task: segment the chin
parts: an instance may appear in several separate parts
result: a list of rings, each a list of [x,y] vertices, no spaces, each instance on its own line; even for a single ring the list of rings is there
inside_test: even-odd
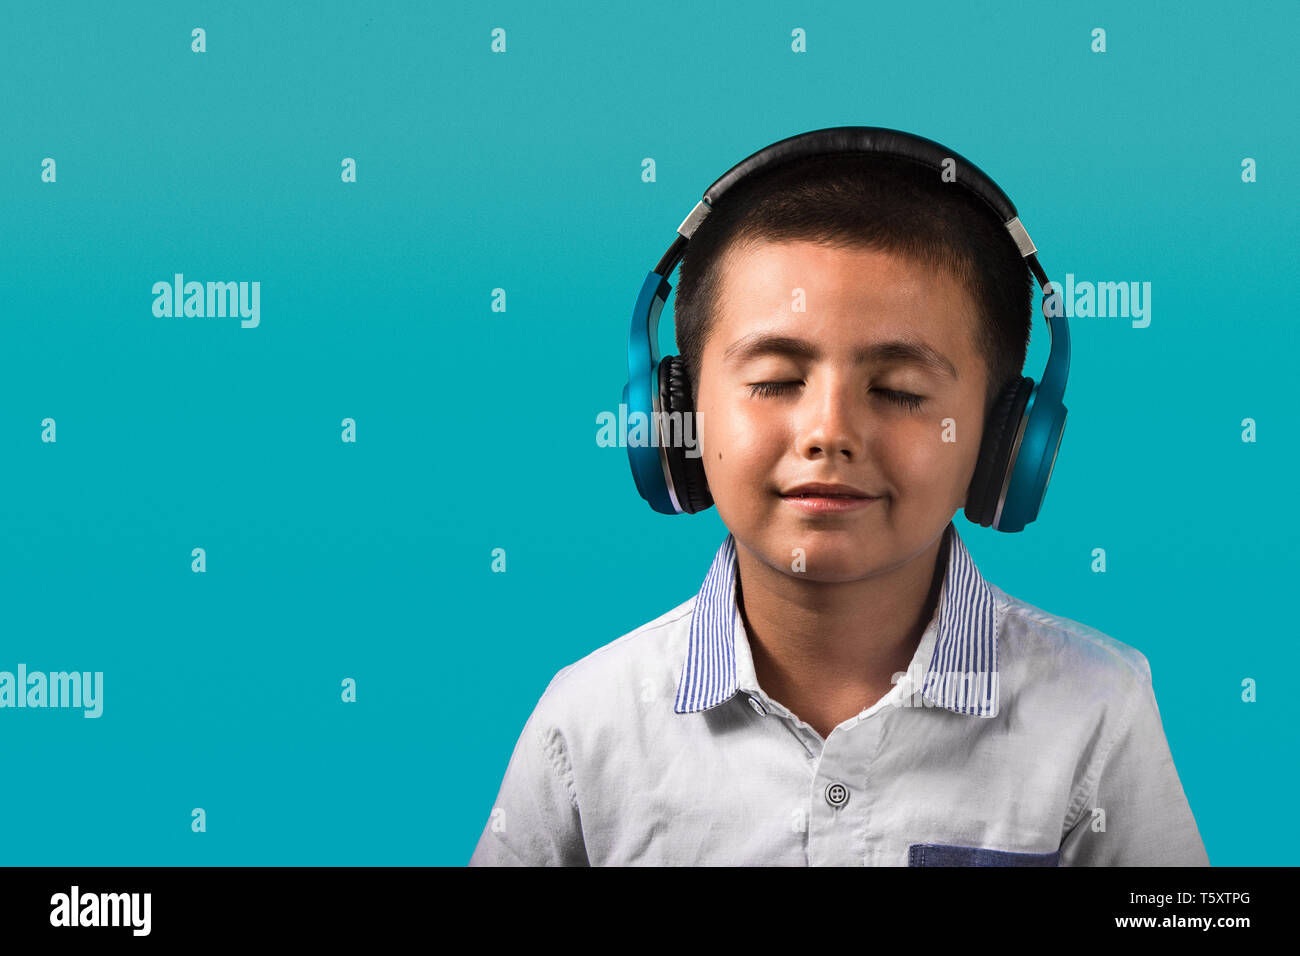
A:
[[[886,557],[880,536],[864,540],[860,534],[846,529],[827,529],[803,528],[791,532],[789,536],[768,534],[764,551],[768,564],[793,577],[808,580],[831,582],[856,580],[868,574]],[[794,571],[795,548],[802,548],[804,571]]]

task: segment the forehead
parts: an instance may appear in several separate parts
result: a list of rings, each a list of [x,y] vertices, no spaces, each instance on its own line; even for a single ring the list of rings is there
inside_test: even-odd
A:
[[[861,247],[839,247],[812,241],[764,242],[732,246],[721,265],[713,331],[705,348],[719,357],[759,330],[788,333],[815,340],[824,350],[855,349],[878,341],[906,340],[926,345],[947,358],[960,369],[976,361],[978,307],[964,285],[949,272],[895,253]]]

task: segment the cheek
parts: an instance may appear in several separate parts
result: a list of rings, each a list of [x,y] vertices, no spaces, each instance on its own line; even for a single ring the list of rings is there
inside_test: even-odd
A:
[[[701,446],[710,465],[731,469],[780,455],[787,437],[785,417],[759,408],[753,403],[735,401],[731,402],[716,402],[703,412],[698,426],[701,438]]]
[[[934,488],[946,486],[958,478],[964,466],[966,453],[963,444],[943,441],[944,430],[940,419],[919,419],[881,430],[878,443],[879,459],[888,463],[890,480],[901,490],[909,488]]]
[[[774,468],[789,444],[784,417],[762,412],[742,402],[717,402],[702,411],[698,426],[705,475],[723,520],[743,521],[737,509],[746,510],[759,502],[754,490],[769,482]]]

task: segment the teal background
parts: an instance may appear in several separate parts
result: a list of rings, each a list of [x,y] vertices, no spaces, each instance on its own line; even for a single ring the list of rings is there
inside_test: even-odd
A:
[[[1300,20],[1295,4],[1051,4],[740,4],[275,4],[246,2],[6,5],[0,21],[0,224],[5,242],[0,274],[1,669],[104,671],[104,716],[88,721],[76,710],[0,710],[0,864],[464,864],[484,827],[517,735],[554,672],[693,595],[725,531],[715,511],[675,519],[653,513],[635,492],[624,449],[596,446],[596,414],[616,409],[625,379],[627,321],[639,287],[706,186],[750,152],[798,132],[831,125],[896,126],[945,143],[986,170],[1015,201],[1052,279],[1151,281],[1153,320],[1074,319],[1068,427],[1041,518],[1007,536],[955,519],[984,576],[1017,598],[1100,629],[1146,654],[1176,764],[1214,865],[1297,864],[1300,838],[1286,826],[1297,781],[1294,623],[1283,599],[1296,569],[1294,370],[1296,307],[1278,281],[1294,274],[1299,144],[1292,45]],[[155,319],[151,285],[178,272],[193,280],[262,282],[261,327],[242,330],[237,319]],[[1048,344],[1039,318],[1025,374],[1040,376]],[[358,183],[340,183],[341,158],[357,158]],[[358,679],[358,703],[340,703],[342,678]],[[206,28],[208,53],[189,52],[192,27]],[[191,548],[207,549],[207,574],[191,573]],[[1106,548],[1109,573],[1091,573],[1092,548]],[[494,27],[507,29],[508,53],[489,52]],[[1095,26],[1107,29],[1108,53],[1089,52]],[[207,833],[190,832],[191,808],[207,810]],[[1240,702],[1244,677],[1258,680],[1258,703]],[[39,440],[44,417],[58,420],[58,443]],[[1258,160],[1258,183],[1240,182],[1245,156]],[[357,444],[340,442],[342,418],[357,420]],[[807,30],[807,54],[790,52],[793,28]],[[1258,443],[1240,441],[1244,417],[1258,421]],[[44,157],[57,160],[57,184],[40,182]],[[506,549],[508,573],[491,573],[492,549]],[[507,289],[507,313],[490,310],[495,287]],[[657,182],[641,182],[642,158],[656,160]]]

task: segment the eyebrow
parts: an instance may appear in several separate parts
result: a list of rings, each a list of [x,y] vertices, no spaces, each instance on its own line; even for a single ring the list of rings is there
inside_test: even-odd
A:
[[[853,356],[855,364],[880,363],[910,363],[945,374],[954,379],[958,378],[957,370],[948,358],[930,346],[923,343],[904,340],[890,340],[856,348]],[[723,356],[724,361],[740,364],[765,354],[776,354],[798,359],[817,360],[822,354],[814,343],[796,337],[759,331],[751,334],[737,341],[727,348]]]

